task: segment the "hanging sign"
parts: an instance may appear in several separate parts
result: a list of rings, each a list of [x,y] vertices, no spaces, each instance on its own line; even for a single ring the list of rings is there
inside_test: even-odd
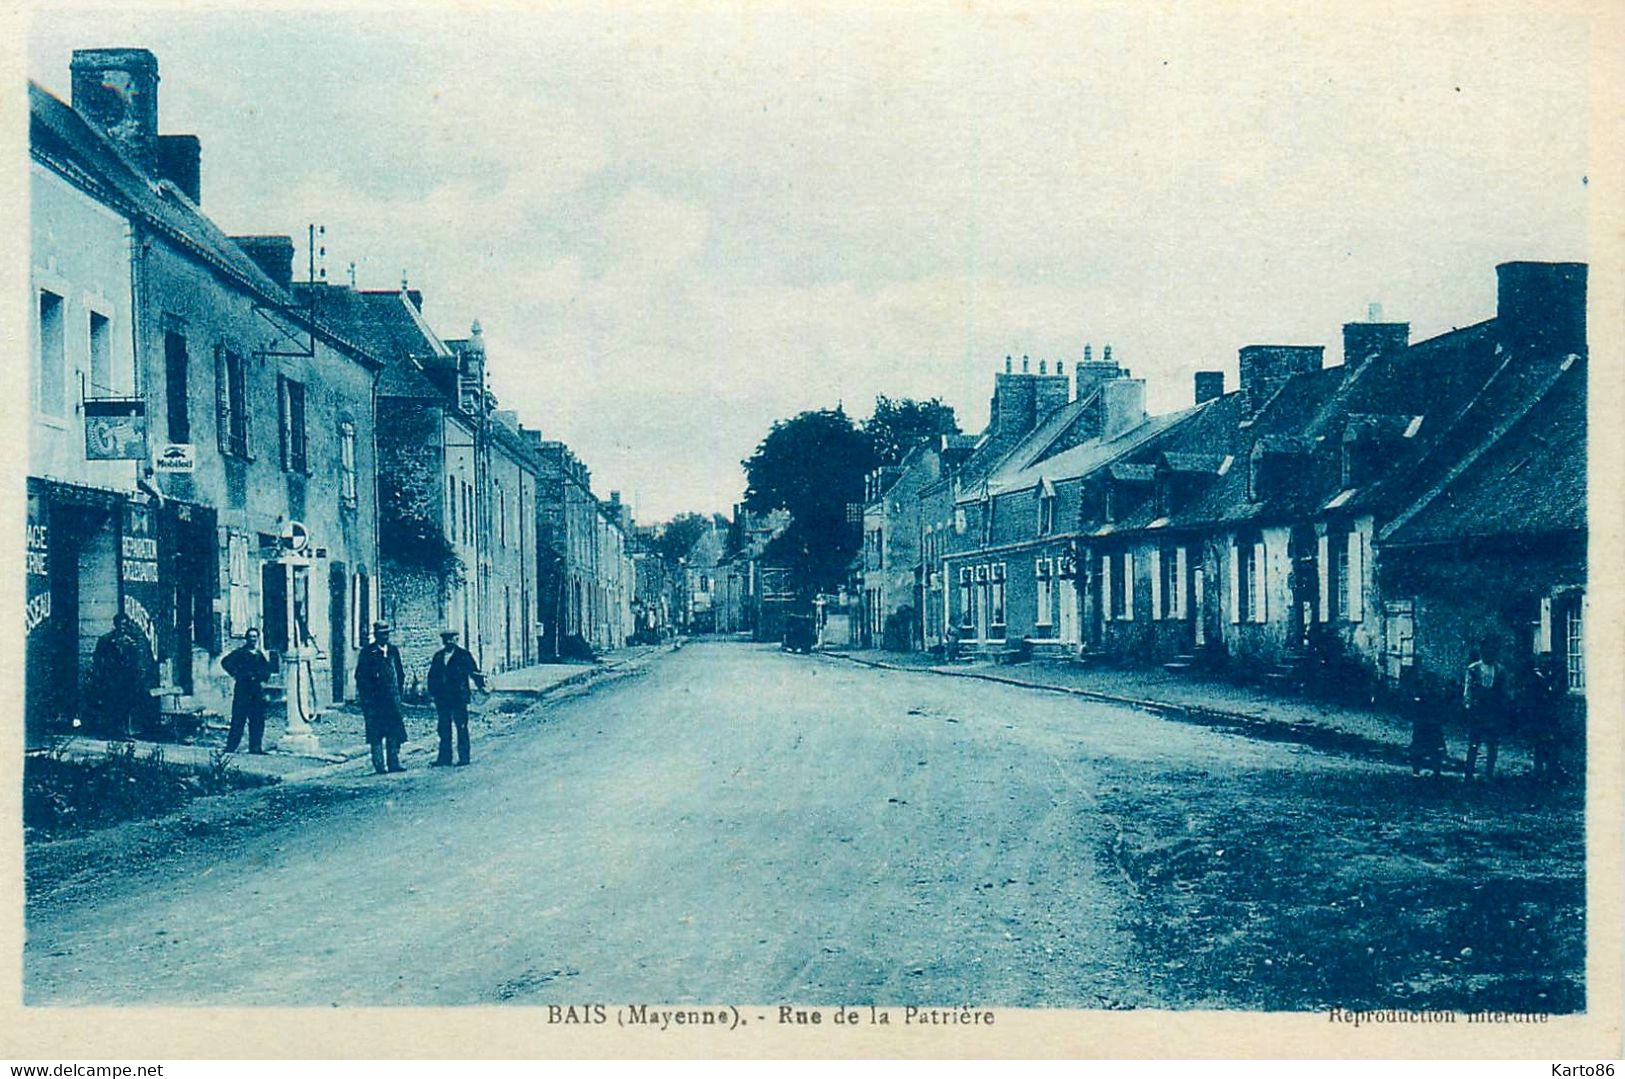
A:
[[[145,402],[138,398],[86,399],[83,403],[85,421],[86,458],[91,460],[146,459],[147,454]]]

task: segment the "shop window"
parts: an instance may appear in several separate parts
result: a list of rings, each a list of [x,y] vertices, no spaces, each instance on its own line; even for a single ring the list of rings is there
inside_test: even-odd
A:
[[[65,391],[65,355],[63,298],[43,289],[39,294],[39,331],[38,379],[37,390],[39,411],[47,415],[62,416],[66,412]]]

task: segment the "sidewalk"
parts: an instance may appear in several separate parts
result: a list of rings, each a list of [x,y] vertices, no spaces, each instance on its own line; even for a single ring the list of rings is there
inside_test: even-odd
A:
[[[657,654],[675,650],[681,641],[625,648],[596,663],[543,664],[490,675],[491,692],[477,698],[470,708],[470,736],[473,743],[510,724],[539,701],[562,691],[640,665]],[[358,706],[352,701],[318,716],[309,723],[321,749],[313,755],[280,751],[277,745],[286,727],[281,712],[268,716],[264,755],[250,754],[244,749],[229,756],[232,766],[240,772],[283,780],[296,780],[326,773],[356,759],[369,757],[364,721]],[[187,743],[134,742],[136,755],[143,758],[158,749],[166,762],[207,769],[216,754],[223,753],[229,727],[227,718],[211,716],[203,729]],[[437,720],[432,704],[407,702],[403,708],[408,737],[403,759],[427,758],[437,751]],[[76,735],[45,743],[53,749],[78,759],[100,757],[112,746],[129,744]]]
[[[1352,707],[1305,696],[1274,694],[1263,688],[1159,668],[1126,668],[1081,665],[1065,661],[1034,661],[1009,666],[980,661],[944,664],[931,654],[832,650],[820,654],[875,668],[924,672],[1023,686],[1144,709],[1176,720],[1238,729],[1245,734],[1354,753],[1408,766],[1411,731],[1409,720],[1379,709]],[[1528,771],[1532,763],[1527,745],[1515,737],[1502,740],[1497,772],[1514,775]],[[1452,761],[1459,772],[1465,749],[1465,731],[1447,723],[1447,769]]]

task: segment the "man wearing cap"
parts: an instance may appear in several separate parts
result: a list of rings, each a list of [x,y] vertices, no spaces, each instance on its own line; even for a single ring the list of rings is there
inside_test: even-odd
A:
[[[467,765],[471,757],[468,727],[468,707],[471,697],[471,683],[478,683],[482,691],[487,688],[486,681],[471,653],[457,644],[458,632],[448,628],[442,632],[443,647],[432,657],[427,678],[427,689],[437,708],[439,747],[434,766],[446,766],[452,763],[452,731],[455,726],[457,743],[457,765]]]
[[[375,774],[405,771],[399,760],[399,748],[406,738],[401,702],[404,683],[404,670],[399,652],[389,641],[390,625],[380,620],[373,625],[372,642],[362,650],[355,673],[357,692],[365,720],[365,728]]]

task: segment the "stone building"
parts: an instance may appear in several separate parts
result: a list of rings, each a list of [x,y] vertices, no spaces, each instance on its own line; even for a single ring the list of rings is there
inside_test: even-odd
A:
[[[308,715],[347,695],[346,669],[377,602],[372,390],[379,364],[366,351],[311,318],[290,295],[292,244],[287,237],[227,237],[202,213],[198,138],[158,135],[157,60],[143,49],[94,49],[73,54],[71,106],[30,85],[33,303],[29,510],[28,645],[30,726],[41,729],[78,711],[77,687],[94,645],[116,611],[131,616],[160,665],[167,711],[222,708],[227,687],[213,659],[249,626],[261,626],[289,690],[290,714]]]
[[[447,342],[424,319],[420,291],[366,291],[322,282],[295,284],[295,291],[322,322],[367,348],[386,363],[377,388],[381,578],[385,599],[381,608],[409,667],[409,681],[420,688],[442,629],[454,629],[485,670],[493,673],[535,662],[537,646],[533,603],[537,569],[533,535],[537,463],[512,414],[499,411],[486,387],[483,337],[476,322],[468,340]]]
[[[1479,636],[1489,636],[1520,654],[1568,649],[1566,631],[1584,639],[1584,266],[1509,262],[1500,267],[1497,317],[1413,345],[1407,324],[1371,321],[1344,326],[1344,364],[1325,368],[1318,346],[1250,346],[1241,351],[1242,387],[1205,404],[1095,478],[1080,521],[1091,555],[1084,593],[1091,632],[1085,650],[1121,659],[1215,666],[1250,675],[1365,694],[1392,685],[1414,667],[1420,683],[1446,699]],[[1570,686],[1583,693],[1583,650],[1575,647]],[[1550,477],[1517,499],[1531,466]]]
[[[583,657],[623,646],[635,630],[632,606],[636,572],[626,539],[630,516],[616,494],[605,504],[592,493],[590,471],[563,442],[543,440],[537,431],[523,431],[539,463],[536,503],[540,656],[544,662]]]

